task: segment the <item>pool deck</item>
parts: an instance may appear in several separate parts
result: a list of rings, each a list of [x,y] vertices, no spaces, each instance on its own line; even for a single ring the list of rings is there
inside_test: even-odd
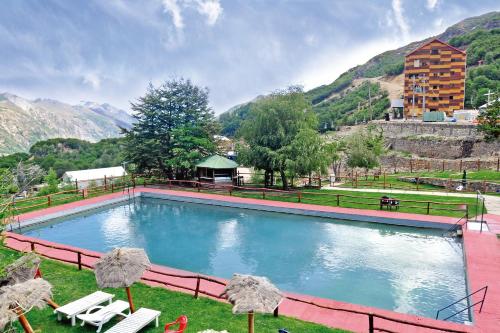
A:
[[[399,313],[381,309],[346,303],[305,295],[286,293],[286,295],[326,306],[378,314],[386,317],[428,325],[445,329],[466,332],[500,332],[500,241],[495,234],[500,232],[500,215],[487,214],[485,218],[491,231],[481,232],[464,230],[464,250],[466,254],[466,260],[469,288],[473,291],[488,285],[488,292],[481,314],[477,305],[474,310],[474,324],[470,326]],[[219,203],[254,205],[285,209],[310,211],[315,212],[353,215],[401,220],[427,221],[432,223],[448,225],[456,223],[456,218],[403,213],[387,211],[355,209],[244,198],[213,194],[146,188],[136,188],[136,194],[143,193],[207,200]],[[357,332],[368,332],[367,315],[323,309],[312,305],[285,299],[280,306],[280,314],[332,327],[341,328]],[[70,203],[20,215],[21,224],[27,221],[57,214],[68,210],[83,209],[125,197],[121,192]],[[376,318],[374,326],[397,332],[436,332],[439,331],[405,325]],[[38,252],[58,259],[75,260],[75,253],[36,246]],[[143,276],[194,288],[193,281],[160,275],[148,272]],[[14,234],[19,238],[36,241],[48,245],[55,245],[93,255],[101,255],[95,252]],[[201,288],[214,294],[220,294],[222,286],[202,281]],[[7,245],[15,249],[29,251],[29,245],[7,238]],[[186,271],[154,265],[155,270],[176,274],[194,274]],[[90,265],[96,260],[84,256],[83,261]],[[474,298],[477,302],[480,297]],[[221,281],[225,279],[214,278]]]

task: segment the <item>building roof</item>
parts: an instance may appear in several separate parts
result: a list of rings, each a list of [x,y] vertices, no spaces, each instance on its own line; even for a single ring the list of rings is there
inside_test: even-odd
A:
[[[403,100],[404,99],[391,99],[391,108],[402,108],[404,107]]]
[[[222,169],[230,169],[237,168],[238,164],[235,162],[227,158],[218,155],[214,155],[209,157],[208,157],[203,160],[196,165],[196,167],[201,168]]]
[[[407,56],[411,55],[412,54],[416,51],[436,41],[448,47],[461,53],[466,54],[466,52],[465,51],[454,47],[436,38],[434,38],[418,47],[406,55]]]
[[[121,165],[117,167],[102,168],[96,169],[92,169],[72,171],[68,171],[64,173],[63,178],[67,178],[71,181],[76,181],[74,180],[83,181],[101,179],[105,177],[119,177],[127,174],[125,170]]]

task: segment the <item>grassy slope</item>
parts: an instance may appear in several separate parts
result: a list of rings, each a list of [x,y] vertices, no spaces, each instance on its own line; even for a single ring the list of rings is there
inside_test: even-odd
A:
[[[463,172],[451,171],[446,171],[442,172],[424,172],[399,174],[398,176],[427,177],[443,178],[450,179],[448,178],[457,179],[462,179]],[[500,181],[500,172],[495,171],[491,170],[482,170],[478,171],[467,171],[467,180],[477,180],[481,181],[484,180],[489,181],[496,182]]]
[[[175,320],[179,315],[184,314],[188,316],[189,320],[188,332],[196,332],[206,329],[227,330],[232,333],[245,332],[247,323],[245,315],[232,315],[230,305],[205,298],[195,299],[190,295],[159,288],[150,287],[143,284],[136,284],[131,288],[135,301],[136,307],[146,307],[163,311],[160,320],[160,327],[166,323]],[[41,267],[44,278],[53,285],[54,301],[59,304],[63,304],[97,290],[94,274],[88,270],[78,271],[75,267],[50,260],[43,260]],[[331,329],[320,325],[305,322],[282,316],[275,318],[271,315],[258,315],[256,317],[256,331],[261,332],[269,332],[276,333],[279,328],[286,328],[295,333],[306,332],[347,332],[342,330]],[[78,326],[72,327],[68,321],[58,322],[51,309],[47,308],[43,310],[32,310],[27,317],[35,331],[51,333],[76,332],[95,332],[95,328],[90,326],[82,327]],[[19,253],[0,247],[0,255],[3,261],[11,261],[18,257]],[[115,294],[117,299],[127,300],[123,289],[110,289],[105,291]],[[163,330],[151,325],[140,332],[159,332]],[[104,331],[116,322],[112,321],[104,327]]]

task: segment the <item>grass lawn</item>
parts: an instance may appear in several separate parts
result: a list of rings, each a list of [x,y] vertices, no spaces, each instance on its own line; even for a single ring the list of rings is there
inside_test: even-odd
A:
[[[475,213],[476,198],[468,198],[445,196],[440,196],[413,194],[400,194],[363,192],[326,190],[315,190],[309,189],[306,191],[312,194],[302,193],[302,203],[314,204],[330,206],[337,206],[337,199],[335,195],[338,194],[353,197],[340,197],[340,207],[370,209],[379,209],[379,200],[381,196],[385,195],[402,200],[406,200],[423,201],[418,203],[401,201],[400,204],[399,212],[422,214],[426,214],[427,210],[427,202],[440,202],[447,203],[443,205],[430,204],[430,215],[438,215],[456,217],[461,217],[465,214],[461,211],[453,211],[453,209],[458,209],[460,204],[468,204],[469,216],[473,216]],[[285,201],[290,202],[297,202],[297,195],[273,193],[267,193],[265,198],[269,200]],[[262,192],[255,193],[234,191],[232,195],[236,196],[252,198],[262,198]]]
[[[450,179],[448,178],[457,179],[462,179],[463,172],[453,171],[445,171],[443,172],[425,172],[403,173],[397,175],[399,176],[426,177],[443,178]],[[467,171],[467,180],[477,180],[481,181],[483,180],[495,182],[500,182],[500,172],[495,171],[491,170],[481,170],[479,171]]]
[[[189,321],[187,332],[196,332],[207,329],[226,330],[232,333],[245,332],[247,327],[247,315],[233,315],[231,311],[231,305],[204,298],[194,299],[192,295],[167,290],[163,288],[147,286],[138,282],[131,288],[135,302],[136,308],[145,307],[161,311],[160,328],[155,328],[153,324],[140,332],[163,332],[162,326],[168,322],[174,321],[180,314],[188,315]],[[78,271],[76,267],[50,260],[43,260],[41,265],[42,275],[53,285],[54,301],[60,305],[98,290],[93,272],[88,270]],[[292,333],[315,332],[348,332],[343,330],[332,329],[319,325],[281,316],[276,318],[271,315],[256,314],[255,319],[256,332],[262,332],[277,333],[279,328],[287,328]],[[27,318],[36,332],[56,333],[63,332],[95,332],[96,328],[92,326],[79,327],[79,323],[73,328],[68,320],[58,322],[50,307],[43,310],[34,309],[27,314]],[[20,254],[0,246],[0,260],[2,264],[15,260]],[[116,294],[115,299],[127,300],[124,289],[108,289],[104,291]],[[104,326],[103,331],[115,324],[117,320],[113,320]],[[20,325],[16,322],[15,326],[22,332]]]

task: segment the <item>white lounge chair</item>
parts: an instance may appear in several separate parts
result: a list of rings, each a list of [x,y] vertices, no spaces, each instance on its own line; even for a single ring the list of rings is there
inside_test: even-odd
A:
[[[98,327],[96,332],[99,333],[101,330],[103,325],[117,315],[122,315],[120,316],[126,317],[130,314],[130,310],[128,314],[123,313],[124,311],[129,309],[129,303],[121,300],[117,300],[112,303],[105,306],[94,306],[87,310],[85,314],[80,314],[76,316],[78,319],[82,320],[81,326],[83,326],[87,323],[94,326]]]
[[[156,328],[159,324],[159,317],[162,312],[158,311],[145,308],[141,308],[106,331],[105,333],[136,333],[153,321],[155,320]]]
[[[96,292],[74,301],[55,309],[53,313],[57,313],[57,319],[61,320],[63,315],[72,320],[70,325],[75,326],[76,322],[76,316],[86,311],[90,308],[108,301],[110,305],[114,296],[114,295],[100,291],[96,291]]]

